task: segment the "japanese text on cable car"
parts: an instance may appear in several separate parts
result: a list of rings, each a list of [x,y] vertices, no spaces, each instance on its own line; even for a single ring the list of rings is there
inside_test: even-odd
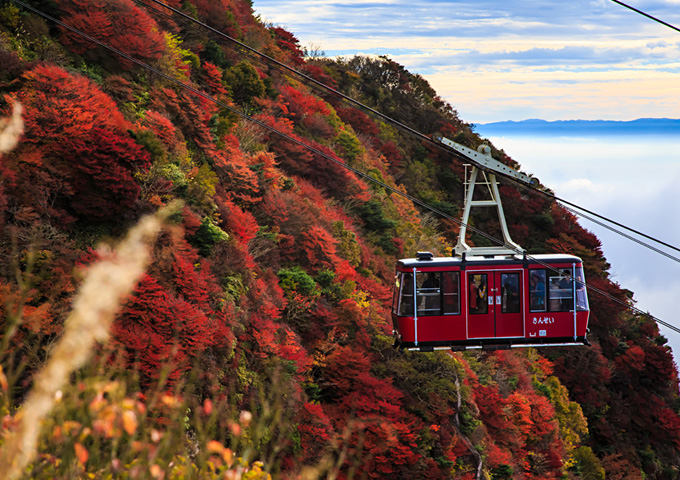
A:
[[[555,323],[555,321],[554,317],[547,317],[543,316],[545,317],[533,317],[533,324],[536,325],[546,325]]]

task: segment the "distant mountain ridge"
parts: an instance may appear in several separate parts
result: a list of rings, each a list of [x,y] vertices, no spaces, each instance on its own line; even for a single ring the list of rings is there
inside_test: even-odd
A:
[[[474,125],[475,131],[484,136],[495,136],[507,134],[534,136],[532,135],[571,136],[617,135],[661,135],[680,134],[680,119],[658,118],[641,118],[630,121],[594,120],[567,120],[549,121],[538,119],[531,119],[520,121],[505,121]]]

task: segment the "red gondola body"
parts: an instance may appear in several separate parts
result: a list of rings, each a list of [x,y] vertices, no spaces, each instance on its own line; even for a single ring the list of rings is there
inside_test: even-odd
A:
[[[570,255],[539,255],[528,257],[507,255],[433,258],[431,254],[422,251],[416,259],[403,259],[398,261],[392,312],[397,346],[425,351],[442,348],[459,349],[588,344],[586,337],[589,311],[581,258]]]

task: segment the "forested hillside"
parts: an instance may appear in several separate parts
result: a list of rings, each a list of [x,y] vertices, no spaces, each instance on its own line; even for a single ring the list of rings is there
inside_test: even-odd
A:
[[[327,92],[149,0],[33,0],[27,3],[65,24],[61,26],[9,0],[0,0],[0,117],[9,119],[16,104],[23,106],[24,131],[16,147],[0,156],[0,410],[3,417],[0,449],[0,476],[14,464],[25,478],[184,478],[601,479],[680,478],[680,426],[677,367],[655,323],[591,292],[590,347],[454,353],[411,353],[393,349],[390,303],[394,261],[422,250],[449,255],[458,227],[311,151],[307,146],[457,218],[461,211],[465,169],[459,161]],[[291,31],[262,22],[247,0],[168,0],[167,4],[426,135],[438,133],[475,149],[482,141],[472,128],[423,79],[387,58],[330,59],[308,54]],[[90,360],[48,399],[50,413],[41,427],[36,454],[24,469],[12,454],[23,433],[19,424],[33,413],[21,406],[42,383],[34,380],[58,345],[79,289],[97,265],[116,256],[98,245],[115,243],[144,216],[168,206],[166,225],[151,244],[149,265],[134,289],[124,296],[106,342],[99,342]],[[633,293],[611,280],[599,240],[552,201],[503,184],[501,192],[513,239],[532,253],[568,252],[582,257],[588,283],[631,305]],[[499,221],[491,213],[474,216],[473,226],[496,236]],[[63,26],[67,24],[128,55],[127,59]],[[502,162],[520,168],[497,144],[491,153]],[[489,241],[474,233],[467,243],[482,246]]]

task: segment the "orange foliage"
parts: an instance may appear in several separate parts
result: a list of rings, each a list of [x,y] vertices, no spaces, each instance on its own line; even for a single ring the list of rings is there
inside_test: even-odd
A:
[[[222,74],[218,67],[210,62],[204,62],[202,66],[204,80],[210,89],[209,92],[212,95],[225,95],[228,93],[227,90],[222,82]]]
[[[233,199],[248,203],[258,203],[261,199],[262,193],[258,181],[257,175],[249,166],[240,148],[238,139],[232,135],[227,135],[224,139],[225,146],[223,150],[214,152],[213,157],[215,170],[219,177],[229,199]]]
[[[329,115],[330,111],[324,101],[316,97],[302,92],[289,85],[283,85],[280,90],[282,97],[288,104],[288,111],[292,117],[302,117],[317,114],[324,115]]]
[[[174,125],[167,117],[160,113],[153,110],[147,110],[143,119],[141,125],[151,130],[161,141],[169,151],[174,151],[180,145],[181,139],[181,133],[177,131]]]

